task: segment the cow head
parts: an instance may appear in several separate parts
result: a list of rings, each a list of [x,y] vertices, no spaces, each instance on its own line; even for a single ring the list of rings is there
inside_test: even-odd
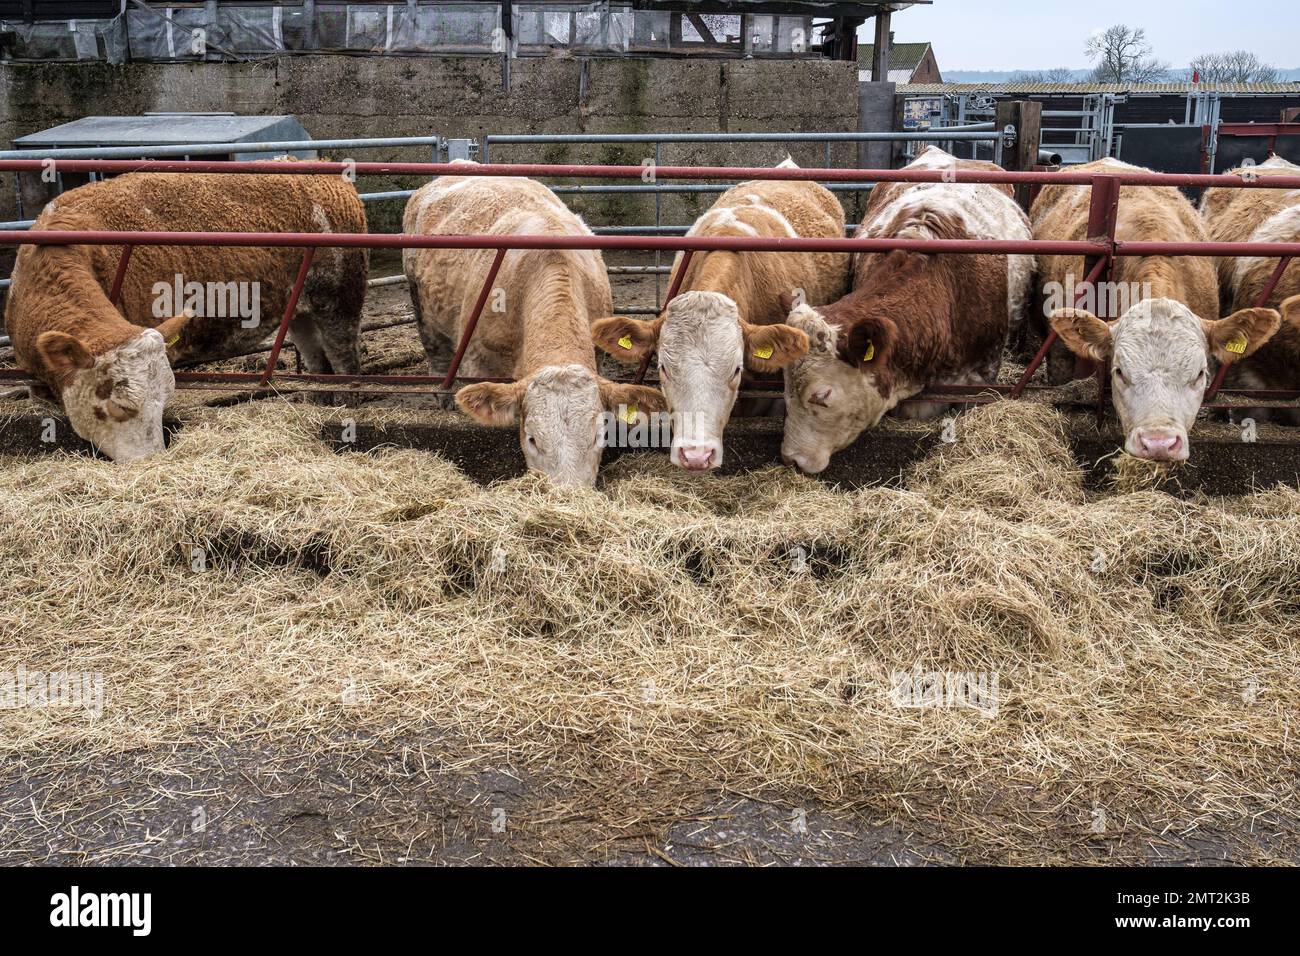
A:
[[[1114,404],[1126,436],[1124,450],[1137,457],[1163,461],[1182,461],[1189,457],[1189,431],[1201,405],[1208,382],[1210,355],[1224,363],[1250,356],[1276,332],[1281,321],[1278,311],[1266,308],[1247,308],[1217,320],[1201,320],[1179,301],[1163,298],[1140,301],[1111,324],[1082,309],[1058,309],[1051,314],[1051,323],[1060,338],[1076,355],[1111,364],[1110,377]]]
[[[657,351],[660,384],[671,415],[672,439],[670,459],[674,465],[696,472],[719,468],[723,460],[722,434],[737,397],[743,367],[759,373],[775,372],[807,351],[807,336],[789,325],[753,325],[743,320],[734,301],[718,292],[686,292],[674,297],[658,319],[642,321],[617,316],[593,323],[592,333],[595,344],[624,362],[637,363],[652,351]]]
[[[606,423],[603,413],[625,414],[635,406],[638,412],[648,414],[665,410],[662,394],[650,387],[606,381],[579,364],[548,366],[514,383],[478,383],[462,388],[455,396],[460,408],[483,425],[504,426],[518,422],[521,447],[529,470],[547,474],[555,484],[566,486],[594,486],[599,466]]]
[[[811,344],[806,355],[785,367],[786,414],[782,452],[783,460],[812,475],[826,469],[831,455],[852,443],[866,429],[874,426],[893,405],[887,374],[888,362],[897,328],[887,317],[865,316],[846,329],[811,307],[801,304],[791,311],[786,323],[805,332]]]
[[[164,407],[176,388],[169,360],[169,345],[175,345],[188,318],[178,315],[95,357],[79,338],[63,331],[48,331],[39,335],[34,346],[57,384],[60,398],[75,432],[115,461],[127,462],[164,450],[162,422]]]

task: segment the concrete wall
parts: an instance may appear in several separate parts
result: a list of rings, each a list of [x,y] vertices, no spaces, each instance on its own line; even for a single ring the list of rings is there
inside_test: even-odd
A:
[[[314,137],[428,135],[481,138],[489,133],[670,132],[858,130],[857,64],[831,61],[524,58],[513,61],[510,92],[502,90],[501,60],[489,57],[406,58],[327,56],[288,57],[259,63],[130,64],[7,64],[0,67],[0,141],[9,146],[14,137],[88,115],[126,115],[157,111],[226,111],[254,115],[293,114]],[[639,163],[654,154],[649,146],[502,147],[491,155],[501,161]],[[775,144],[665,146],[664,164],[773,165],[786,155],[787,147]],[[593,225],[649,223],[654,221],[654,200],[644,196],[585,197],[574,203]],[[665,199],[663,223],[687,223],[713,199],[712,195]],[[373,230],[398,231],[401,201],[371,207]],[[430,159],[424,149],[355,151],[354,160]],[[358,183],[364,192],[418,185],[418,181],[367,177]],[[822,165],[823,147],[796,145],[788,150],[801,165]],[[0,177],[0,214],[10,219],[14,211],[12,177]],[[853,165],[857,147],[845,143],[832,148],[835,165]]]

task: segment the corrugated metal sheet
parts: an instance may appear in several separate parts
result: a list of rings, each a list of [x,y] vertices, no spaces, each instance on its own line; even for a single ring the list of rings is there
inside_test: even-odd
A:
[[[1010,82],[981,84],[973,83],[909,84],[899,85],[897,93],[909,95],[928,95],[948,93],[1033,94],[1084,95],[1099,93],[1119,93],[1186,94],[1193,91],[1207,92],[1214,91],[1229,94],[1300,94],[1300,80],[1280,83],[1243,83],[1199,84],[1193,87],[1189,82],[1126,84]]]

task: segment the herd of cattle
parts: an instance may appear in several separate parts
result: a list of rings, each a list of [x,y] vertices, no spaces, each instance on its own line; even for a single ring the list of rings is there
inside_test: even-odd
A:
[[[613,316],[609,277],[597,250],[513,250],[505,256],[460,370],[464,377],[494,379],[462,387],[455,401],[471,417],[490,426],[517,423],[526,464],[565,485],[595,483],[606,415],[669,413],[672,463],[705,472],[723,464],[723,435],[745,373],[784,373],[784,460],[812,474],[889,413],[932,417],[944,406],[902,402],[934,383],[993,383],[1009,341],[1042,339],[1050,325],[1074,357],[1109,364],[1113,398],[1129,454],[1156,460],[1183,460],[1213,365],[1233,362],[1228,385],[1255,389],[1300,387],[1300,267],[1286,272],[1265,307],[1255,307],[1276,260],[1191,257],[1120,257],[1113,282],[1138,291],[1124,312],[1107,321],[1054,295],[1084,283],[1081,257],[969,254],[701,251],[689,258],[677,295],[652,321]],[[162,409],[176,387],[171,368],[227,358],[264,344],[276,326],[190,312],[157,317],[159,282],[256,283],[268,314],[281,315],[301,261],[301,251],[285,248],[140,246],[133,253],[116,306],[109,297],[122,247],[25,245],[18,255],[4,318],[18,362],[63,405],[76,432],[116,460],[131,460],[163,449]],[[35,230],[175,230],[196,222],[214,231],[365,232],[364,208],[349,180],[323,175],[205,175],[136,173],[74,189],[47,205]],[[928,239],[1079,240],[1087,234],[1089,186],[1045,185],[1025,216],[1006,186],[945,182],[883,183],[874,188],[856,236]],[[1300,241],[1300,190],[1215,188],[1204,193],[1199,213],[1179,191],[1170,187],[1123,186],[1116,238],[1161,241]],[[413,194],[404,213],[406,234],[590,236],[590,229],[547,187],[526,178],[440,176]],[[322,247],[314,259],[288,332],[309,373],[359,374],[359,332],[369,261],[363,249]],[[841,238],[845,214],[834,194],[813,182],[753,181],[729,188],[691,227],[691,236]],[[470,323],[495,254],[491,250],[406,249],[403,256],[419,333],[431,360]],[[601,377],[595,347],[632,366],[657,355],[659,389]],[[930,147],[909,169],[998,169]],[[1300,175],[1300,168],[1277,157],[1253,169],[1259,175]],[[1074,171],[1131,172],[1135,167],[1105,158]],[[1052,375],[1060,377],[1066,355],[1053,356]]]

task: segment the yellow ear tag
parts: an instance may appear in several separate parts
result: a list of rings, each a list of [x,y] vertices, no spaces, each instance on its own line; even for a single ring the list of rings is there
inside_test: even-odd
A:
[[[774,349],[771,345],[754,348],[753,353],[757,358],[766,360],[771,358],[774,353]]]
[[[1225,343],[1225,349],[1239,355],[1244,354],[1248,344],[1248,339],[1242,332],[1238,331]]]
[[[631,350],[633,346],[632,340],[630,335],[625,335],[619,339],[617,344],[622,348],[626,350]]]
[[[867,345],[861,362],[869,362],[874,358],[875,352],[874,343],[869,341]]]
[[[625,408],[625,415],[624,419],[627,424],[635,425],[637,421],[638,411],[638,407],[636,403],[630,403]]]
[[[179,334],[170,340],[165,342],[165,345],[168,349],[174,346],[179,342],[180,335]]]

